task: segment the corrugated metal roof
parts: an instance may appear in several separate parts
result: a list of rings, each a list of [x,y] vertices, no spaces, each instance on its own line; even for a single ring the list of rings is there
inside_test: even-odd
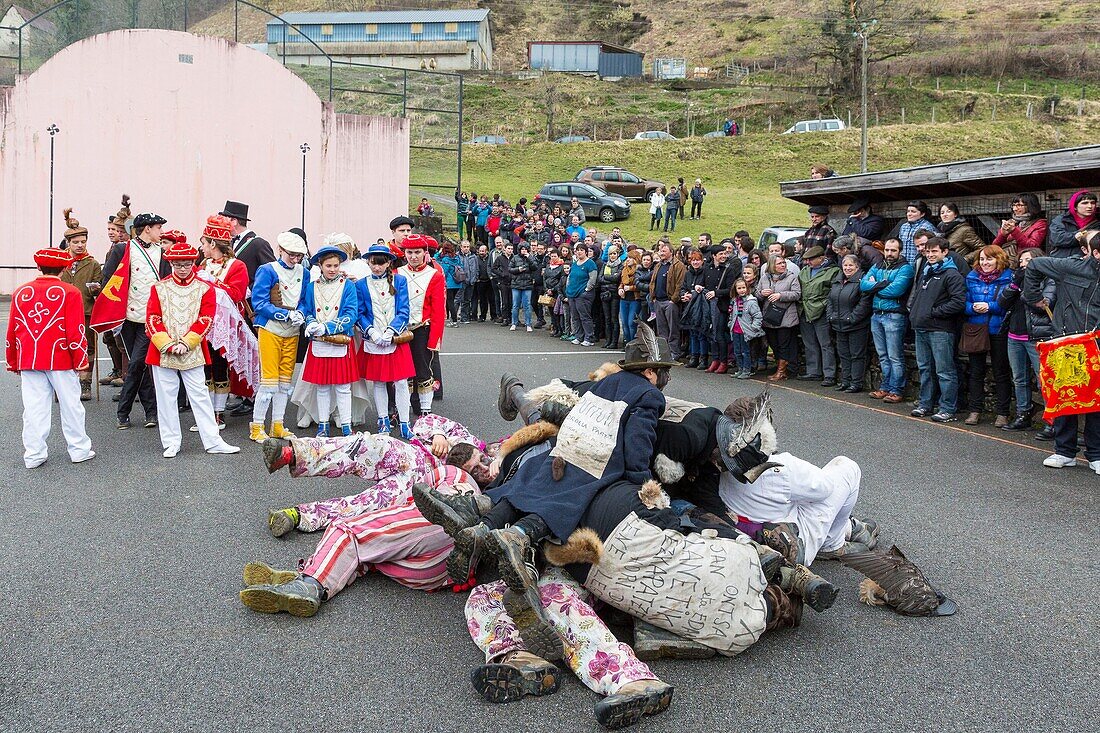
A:
[[[361,24],[420,23],[464,22],[480,22],[488,16],[490,9],[459,9],[455,10],[418,10],[396,11],[354,12],[295,12],[285,13],[280,16],[282,20],[295,25],[310,24],[343,24],[350,23]],[[271,20],[266,25],[281,24],[279,20]]]

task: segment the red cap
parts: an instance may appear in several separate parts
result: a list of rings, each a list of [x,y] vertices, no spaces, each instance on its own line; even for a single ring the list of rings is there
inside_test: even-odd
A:
[[[54,268],[63,269],[69,267],[74,261],[71,251],[50,247],[37,251],[34,256],[34,261],[37,266],[41,268]]]
[[[227,241],[231,240],[233,236],[232,231],[233,222],[228,218],[219,214],[209,216],[203,231],[202,236],[215,240],[223,241]]]
[[[405,237],[400,246],[403,250],[414,249],[425,249],[431,252],[438,250],[438,242],[432,237],[423,234],[413,233]]]
[[[160,238],[169,242],[187,244],[187,239],[186,234],[179,230],[172,229],[174,230],[163,231]]]
[[[162,251],[163,257],[170,261],[176,261],[189,260],[194,263],[198,256],[198,250],[185,242],[174,242]]]

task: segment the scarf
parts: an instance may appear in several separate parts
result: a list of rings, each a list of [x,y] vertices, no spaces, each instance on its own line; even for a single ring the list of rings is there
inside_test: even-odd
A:
[[[1002,270],[995,270],[990,272],[986,272],[978,268],[975,271],[979,280],[986,284],[991,284],[1000,278],[1003,272]]]
[[[1084,189],[1074,193],[1069,202],[1067,210],[1076,223],[1079,229],[1083,229],[1097,219],[1096,215],[1087,218],[1079,216],[1076,211],[1076,206],[1080,198],[1090,191]]]

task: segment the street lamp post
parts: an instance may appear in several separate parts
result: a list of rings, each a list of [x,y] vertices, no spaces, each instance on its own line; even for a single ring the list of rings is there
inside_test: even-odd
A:
[[[49,215],[49,235],[48,246],[54,246],[53,234],[54,212],[54,174],[55,152],[55,135],[60,131],[56,124],[52,124],[46,129],[50,137],[50,192]]]
[[[299,146],[302,153],[302,192],[301,215],[301,228],[305,231],[305,218],[306,196],[306,173],[307,167],[306,156],[311,147],[307,143],[303,143]]]
[[[868,38],[870,31],[877,23],[877,19],[860,22],[860,30],[852,35],[861,39],[862,44],[861,63],[862,80],[861,89],[861,172],[866,174],[868,165],[867,161],[868,155],[868,102],[867,98],[868,88]]]

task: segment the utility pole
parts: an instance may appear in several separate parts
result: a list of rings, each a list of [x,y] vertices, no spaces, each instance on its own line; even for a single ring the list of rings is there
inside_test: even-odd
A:
[[[306,183],[307,161],[307,154],[311,148],[307,143],[302,143],[299,147],[302,154],[302,190],[301,213],[301,226],[304,231],[305,229],[306,197]]]
[[[868,152],[868,101],[867,97],[868,87],[868,37],[871,30],[877,23],[877,18],[872,20],[860,22],[860,30],[852,35],[861,39],[862,44],[861,65],[862,76],[861,93],[861,172],[866,174],[868,166],[867,162]]]
[[[53,240],[54,202],[54,175],[55,153],[55,136],[60,131],[56,124],[51,124],[47,129],[50,139],[50,161],[49,224],[49,233],[48,246],[52,247],[56,245]]]

